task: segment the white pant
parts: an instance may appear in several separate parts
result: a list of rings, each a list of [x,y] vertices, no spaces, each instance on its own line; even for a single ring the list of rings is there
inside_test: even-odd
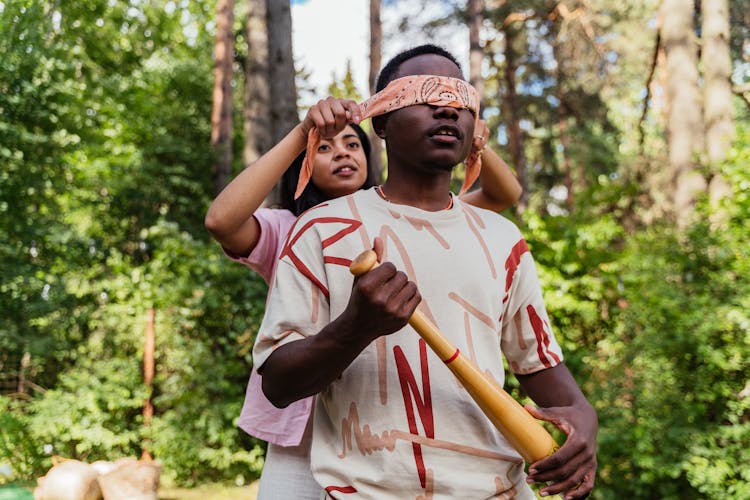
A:
[[[310,470],[310,454],[312,417],[309,422],[299,446],[289,447],[283,447],[269,443],[259,485],[257,500],[319,500],[324,497],[324,491],[314,479]]]

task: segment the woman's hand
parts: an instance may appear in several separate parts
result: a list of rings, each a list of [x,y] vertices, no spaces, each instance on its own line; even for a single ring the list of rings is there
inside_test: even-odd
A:
[[[303,131],[306,135],[313,126],[317,128],[322,138],[327,139],[331,139],[344,129],[350,123],[360,124],[361,118],[361,112],[358,104],[354,100],[329,97],[319,101],[309,109],[301,125]]]

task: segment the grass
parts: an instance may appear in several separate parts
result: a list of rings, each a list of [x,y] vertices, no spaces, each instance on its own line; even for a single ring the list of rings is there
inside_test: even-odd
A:
[[[205,485],[195,488],[188,489],[184,488],[175,488],[161,487],[159,493],[159,500],[255,500],[257,496],[258,486],[257,481],[249,485],[240,487],[223,485],[219,484]]]
[[[159,500],[255,500],[257,496],[258,484],[257,481],[247,486],[240,487],[217,484],[203,485],[199,487],[190,489],[170,487],[161,487],[159,493]],[[0,500],[33,500],[33,486],[29,485],[9,484],[11,485],[0,485]]]
[[[0,485],[0,500],[32,500],[33,498],[32,491],[33,487],[26,484],[12,483],[13,484]]]

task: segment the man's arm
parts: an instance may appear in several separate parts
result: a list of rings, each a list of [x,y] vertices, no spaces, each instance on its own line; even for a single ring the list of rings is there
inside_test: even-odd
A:
[[[529,465],[529,482],[548,483],[539,493],[550,495],[561,493],[566,499],[585,498],[593,488],[597,469],[596,450],[596,436],[598,428],[598,421],[596,413],[581,391],[578,385],[565,365],[561,363],[557,366],[527,375],[516,375],[521,386],[540,408],[526,407],[534,417],[551,422],[567,434],[567,439],[558,451],[549,457]]]
[[[339,376],[370,343],[380,336],[396,332],[406,325],[409,318],[421,300],[417,287],[403,272],[397,271],[393,263],[384,263],[355,280],[349,303],[343,313],[315,335],[279,346],[268,358],[258,371],[262,374],[264,395],[277,407],[284,407],[295,401],[322,391]]]

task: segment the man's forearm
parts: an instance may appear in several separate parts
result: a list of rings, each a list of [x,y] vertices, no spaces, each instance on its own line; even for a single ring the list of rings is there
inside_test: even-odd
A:
[[[523,389],[536,404],[543,407],[572,406],[579,404],[589,404],[572,375],[563,362],[557,366],[527,375],[515,375]]]
[[[393,333],[404,327],[421,300],[416,286],[403,272],[397,271],[392,263],[387,262],[356,278],[349,303],[341,315],[317,333],[304,339],[288,343],[275,349],[259,370],[263,378],[263,390],[267,398],[278,407],[284,407],[295,401],[318,393],[328,387],[375,338]],[[382,241],[376,238],[373,247],[382,255]]]
[[[318,334],[280,346],[268,358],[261,368],[264,395],[277,407],[285,407],[293,402],[321,392],[343,372],[371,341],[366,332],[362,332],[342,315],[324,328]]]

